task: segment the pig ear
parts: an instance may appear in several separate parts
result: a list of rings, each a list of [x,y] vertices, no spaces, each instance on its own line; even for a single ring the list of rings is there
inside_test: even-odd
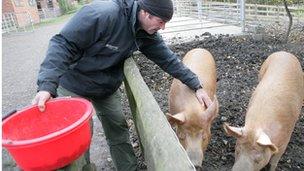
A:
[[[207,121],[211,121],[217,116],[218,110],[218,101],[215,95],[214,97],[214,101],[212,103],[203,114],[207,119]]]
[[[181,125],[185,123],[186,117],[185,119],[185,115],[182,111],[181,113],[178,113],[174,115],[172,115],[168,113],[166,113],[167,119],[171,125],[176,124],[174,123]]]
[[[261,134],[259,136],[257,142],[256,140],[257,144],[258,144],[265,147],[269,147],[273,152],[273,153],[277,153],[278,152],[278,148],[272,143],[269,137],[265,132],[261,132]]]
[[[225,131],[228,136],[232,136],[238,138],[242,137],[243,135],[244,137],[244,128],[233,127],[228,125],[229,124],[225,123],[223,125]]]

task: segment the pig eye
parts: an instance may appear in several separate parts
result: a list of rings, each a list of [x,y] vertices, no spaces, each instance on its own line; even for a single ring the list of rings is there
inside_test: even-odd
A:
[[[241,149],[240,145],[237,145],[235,149],[235,154],[237,157],[240,153]]]
[[[255,152],[254,157],[254,162],[256,163],[260,163],[263,159],[263,155],[257,152]]]
[[[185,139],[186,135],[184,132],[180,132],[179,131],[178,136],[180,139]]]
[[[259,162],[260,164],[261,159],[262,158],[254,158],[254,162],[258,164]]]

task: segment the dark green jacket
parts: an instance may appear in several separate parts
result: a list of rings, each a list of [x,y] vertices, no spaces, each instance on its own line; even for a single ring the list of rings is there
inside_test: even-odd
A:
[[[165,71],[174,77],[179,79],[184,83],[194,90],[199,87],[199,82],[195,74],[194,74],[182,64],[175,54],[167,47],[158,33],[151,35],[142,30],[136,32],[138,23],[137,22],[138,6],[136,1],[132,0],[115,0],[113,1],[95,1],[90,4],[83,7],[64,27],[59,34],[52,37],[45,59],[41,65],[38,78],[38,90],[44,90],[50,92],[53,96],[57,95],[56,90],[59,85],[75,93],[83,96],[106,97],[110,95],[118,89],[122,82],[123,78],[123,64],[125,59],[131,56],[133,52],[139,50],[158,65]]]

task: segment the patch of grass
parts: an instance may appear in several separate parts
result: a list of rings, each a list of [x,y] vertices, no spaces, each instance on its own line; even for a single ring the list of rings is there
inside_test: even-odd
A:
[[[77,5],[75,10],[71,11],[68,12],[68,13],[58,17],[53,18],[43,19],[38,23],[34,25],[35,28],[40,27],[46,26],[48,25],[60,23],[64,22],[70,19],[83,5]]]
[[[44,19],[40,21],[40,23],[35,24],[34,27],[40,27],[49,25],[59,23],[61,23],[68,20],[68,19],[72,17],[74,13],[70,13],[72,14],[63,15],[55,18]]]
[[[302,7],[296,10],[295,11],[295,15],[299,17],[304,17],[304,7]]]

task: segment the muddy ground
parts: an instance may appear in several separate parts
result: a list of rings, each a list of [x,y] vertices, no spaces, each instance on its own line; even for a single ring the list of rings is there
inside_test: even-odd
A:
[[[210,51],[213,55],[215,59],[217,67],[217,94],[220,105],[219,115],[215,120],[211,129],[212,133],[212,137],[205,155],[205,159],[203,163],[204,170],[230,170],[234,161],[234,153],[235,139],[225,135],[222,126],[223,122],[228,122],[235,126],[242,126],[244,123],[246,109],[250,97],[254,88],[257,84],[257,78],[258,72],[262,63],[271,53],[283,50],[295,54],[301,62],[302,68],[304,67],[304,30],[299,30],[296,34],[292,35],[289,43],[284,43],[283,36],[277,33],[257,36],[240,36],[234,37],[226,35],[212,36],[207,33],[196,36],[194,41],[186,43],[182,43],[178,37],[173,39],[171,49],[180,56],[184,56],[186,52],[194,48],[204,48]],[[167,97],[172,79],[172,77],[165,73],[156,65],[141,55],[137,55],[135,58],[145,81],[159,104],[163,112],[168,112],[168,102]],[[287,149],[280,161],[277,170],[304,170],[304,138],[303,134],[304,126],[304,112],[303,109],[294,131]],[[132,134],[132,140],[136,147],[136,152],[139,157],[140,168],[144,169],[145,165],[139,149],[136,135]],[[128,118],[130,118],[130,112],[127,106],[127,101],[124,96],[124,108]],[[130,129],[133,133],[134,128]]]

